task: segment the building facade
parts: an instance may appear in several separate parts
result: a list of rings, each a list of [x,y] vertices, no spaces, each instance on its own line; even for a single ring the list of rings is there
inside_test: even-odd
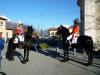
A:
[[[100,0],[77,0],[77,3],[80,8],[80,13],[81,13],[80,17],[81,21],[81,24],[80,29],[81,27],[80,32],[82,36],[83,34],[91,36],[93,39],[93,40],[95,43],[100,42],[100,32],[99,34],[100,30]]]
[[[57,30],[57,28],[50,28],[49,31],[49,37],[51,37],[56,36]]]
[[[8,38],[11,38],[13,33],[13,30],[7,29],[6,27],[6,23],[7,21],[5,20],[8,20],[2,17],[0,17],[0,38],[3,38],[5,41],[6,42]]]

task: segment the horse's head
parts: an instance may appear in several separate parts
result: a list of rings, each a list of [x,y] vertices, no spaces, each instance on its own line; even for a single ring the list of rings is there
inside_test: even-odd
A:
[[[32,37],[32,35],[34,31],[33,27],[32,26],[28,26],[27,29],[26,35],[27,34],[26,36],[28,37]]]
[[[34,30],[32,26],[28,26],[27,29],[27,30],[25,34],[25,40],[23,41],[28,42],[29,41],[28,45],[30,45],[32,41],[31,42],[32,38],[32,37]]]
[[[60,35],[62,32],[62,25],[58,27],[57,31],[57,35]]]
[[[32,26],[28,26],[27,31],[28,34],[32,35],[32,34],[34,30]]]
[[[63,40],[64,40],[70,35],[69,31],[70,30],[65,27],[61,25],[61,26],[58,27],[57,31],[57,35],[58,39]]]
[[[69,34],[69,29],[61,25],[61,26],[58,27],[57,31],[57,35],[67,35],[65,34],[69,35],[70,33]]]

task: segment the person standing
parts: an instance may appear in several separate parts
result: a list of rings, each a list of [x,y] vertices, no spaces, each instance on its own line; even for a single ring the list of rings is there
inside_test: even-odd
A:
[[[7,74],[3,72],[1,72],[1,65],[2,55],[2,51],[4,48],[4,41],[1,37],[0,40],[0,74],[5,75]]]

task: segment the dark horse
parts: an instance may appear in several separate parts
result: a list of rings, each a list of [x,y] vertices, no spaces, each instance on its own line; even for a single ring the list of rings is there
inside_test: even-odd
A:
[[[27,31],[24,36],[25,38],[24,37],[24,42],[22,43],[22,47],[24,50],[24,57],[22,62],[25,63],[29,61],[29,53],[30,49],[32,46],[32,34],[34,30],[32,27],[33,26],[28,26]],[[9,60],[14,60],[14,52],[17,47],[18,49],[21,44],[17,43],[14,43],[14,38],[15,40],[16,36],[13,36],[10,40],[9,38],[8,48],[6,54],[6,58]]]
[[[76,47],[80,47],[84,49],[85,49],[86,52],[88,57],[88,64],[86,65],[91,65],[92,64],[93,56],[93,41],[91,37],[90,36],[82,35],[78,37],[77,42],[76,44],[71,46],[71,47],[78,48]],[[68,40],[65,39],[70,35],[70,34],[69,30],[63,26],[59,26],[61,27],[58,27],[57,34],[60,35],[60,41],[61,41],[64,52],[64,57],[63,61],[65,61],[69,60],[69,47],[70,45]],[[67,58],[66,56],[67,54]]]

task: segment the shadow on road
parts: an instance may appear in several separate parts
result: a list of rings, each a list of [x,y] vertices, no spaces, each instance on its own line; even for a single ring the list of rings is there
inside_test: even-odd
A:
[[[0,72],[0,75],[8,75],[6,73],[2,72]]]
[[[64,56],[59,53],[59,52],[51,50],[42,50],[41,48],[37,50],[34,48],[31,50],[37,52],[46,56],[49,56],[60,61],[61,61],[61,60],[63,57]]]
[[[56,51],[48,50],[42,51],[44,50],[40,51],[42,50],[38,51],[40,53],[44,55],[49,56],[60,61],[61,61],[63,57],[60,53]]]
[[[84,69],[93,73],[97,75],[100,75],[100,73],[90,69],[87,67],[76,65],[78,64],[68,63],[70,64],[78,67]]]

